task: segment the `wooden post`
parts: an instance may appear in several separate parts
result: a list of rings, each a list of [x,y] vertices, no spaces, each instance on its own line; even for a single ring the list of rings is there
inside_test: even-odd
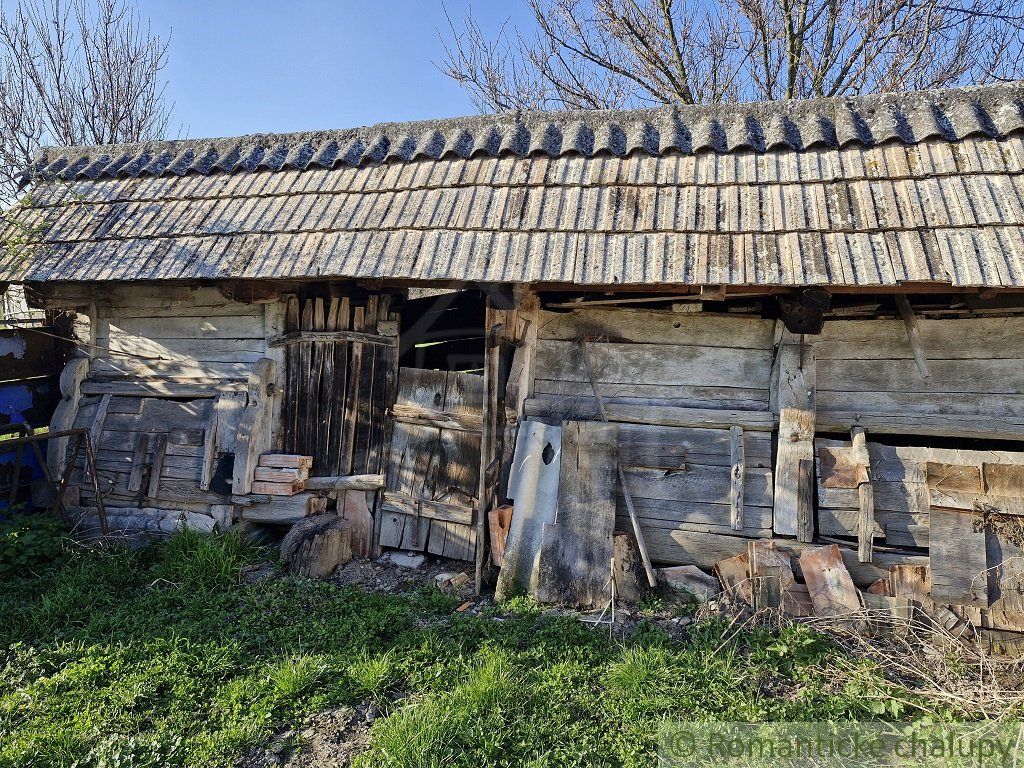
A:
[[[899,312],[905,324],[909,344],[922,377],[926,378],[931,377],[917,319],[905,295],[897,293],[894,298]]]
[[[815,417],[815,374],[816,364],[813,346],[805,345],[802,338],[784,332],[779,351],[777,379],[772,383],[775,390],[772,399],[779,411],[779,434],[775,478],[773,528],[776,534],[794,537],[797,533],[797,520],[813,514],[813,510],[801,510],[800,506],[808,501],[799,494],[801,471],[813,473]],[[808,464],[802,465],[800,460],[809,460]]]
[[[800,459],[798,478],[797,529],[796,533],[798,541],[808,543],[813,542],[814,536],[814,508],[813,504],[814,482],[814,461],[807,459]]]
[[[873,553],[874,513],[873,487],[870,480],[870,459],[866,443],[866,430],[862,427],[855,427],[851,430],[853,459],[858,464],[857,472],[859,504],[858,525],[858,562],[871,562]]]
[[[649,584],[652,588],[657,586],[657,580],[640,526],[631,494],[629,490],[625,474],[620,463],[616,462],[617,474],[633,530]],[[595,374],[590,362],[586,341],[581,339],[580,346],[585,369],[593,391],[601,420],[607,424],[609,420],[602,396],[599,390]]]
[[[57,432],[72,429],[75,420],[81,395],[80,389],[89,369],[89,358],[74,358],[66,365],[59,377],[59,383],[62,400],[57,405],[50,422],[50,432]],[[61,476],[65,469],[69,437],[62,437],[47,441],[47,459],[51,475],[56,478]]]
[[[731,526],[733,530],[740,531],[743,527],[743,514],[745,471],[745,458],[743,428],[739,426],[731,426],[730,431],[731,445],[731,481],[730,492]]]
[[[488,299],[486,311],[486,321],[483,416],[481,434],[481,449],[478,485],[478,502],[476,526],[475,571],[475,590],[477,595],[481,594],[487,542],[487,514],[490,505],[492,488],[489,480],[494,454],[498,396],[501,326],[492,324],[495,315]]]

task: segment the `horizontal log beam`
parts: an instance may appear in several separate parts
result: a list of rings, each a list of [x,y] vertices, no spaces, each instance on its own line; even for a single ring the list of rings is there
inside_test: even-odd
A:
[[[300,331],[286,334],[271,339],[269,343],[271,347],[285,346],[302,342],[353,342],[391,346],[397,346],[397,337],[351,331]]]
[[[384,476],[380,474],[365,474],[363,475],[312,477],[307,478],[305,482],[305,490],[310,491],[329,491],[327,492],[352,490],[363,491],[375,491],[384,487]]]

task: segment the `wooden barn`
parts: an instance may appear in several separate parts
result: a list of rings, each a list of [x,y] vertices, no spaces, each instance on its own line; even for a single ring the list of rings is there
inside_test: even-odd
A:
[[[78,466],[68,498],[87,515],[101,497],[112,522],[163,530],[296,520],[330,505],[373,523],[372,546],[416,550],[472,561],[486,571],[487,513],[515,497],[509,546],[557,535],[566,557],[606,573],[613,529],[639,534],[651,563],[711,568],[769,540],[796,554],[834,543],[856,585],[892,596],[924,594],[981,626],[1024,628],[1024,261],[1024,84],[803,102],[668,107],[649,111],[509,114],[314,133],[45,150],[8,238],[0,279],[24,285],[36,307],[75,311],[81,351],[66,369],[52,428],[86,427],[97,459],[97,484]],[[308,479],[285,496],[265,492],[292,477],[260,462],[266,453],[311,455]],[[48,457],[56,475],[68,459],[68,441],[51,440]],[[558,518],[544,516],[554,494]]]

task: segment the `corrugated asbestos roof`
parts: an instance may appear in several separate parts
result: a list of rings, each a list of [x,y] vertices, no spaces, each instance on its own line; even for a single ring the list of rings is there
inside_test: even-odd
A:
[[[46,150],[21,225],[7,235],[35,242],[16,250],[0,268],[0,279],[32,281],[330,277],[401,278],[419,281],[495,281],[587,284],[890,285],[912,280],[966,286],[1024,286],[1024,83],[836,100],[668,108],[631,112],[533,113],[377,126],[349,131]]]

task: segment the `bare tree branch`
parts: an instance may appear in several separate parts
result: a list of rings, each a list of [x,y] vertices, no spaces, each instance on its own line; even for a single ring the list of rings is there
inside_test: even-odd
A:
[[[0,197],[10,202],[17,194],[19,177],[41,145],[107,144],[163,137],[169,125],[170,108],[165,99],[165,82],[162,75],[167,60],[168,40],[154,34],[128,0],[15,0],[0,15]]]
[[[978,0],[967,5],[940,0],[526,0],[535,22],[532,32],[503,29],[495,39],[489,38],[470,13],[459,30],[451,19],[440,69],[468,89],[481,112],[535,108],[629,108],[664,103],[689,103],[829,96],[950,86],[1016,79],[1023,75],[1024,0]]]

